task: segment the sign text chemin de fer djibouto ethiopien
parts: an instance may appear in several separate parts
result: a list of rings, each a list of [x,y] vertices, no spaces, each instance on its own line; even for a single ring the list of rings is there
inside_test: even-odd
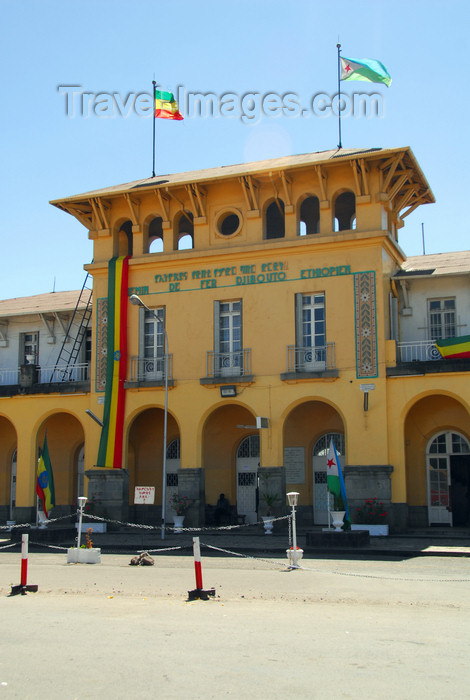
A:
[[[349,265],[333,265],[314,268],[301,269],[298,277],[288,277],[288,262],[268,262],[257,264],[204,268],[190,271],[184,270],[168,273],[157,274],[153,277],[158,290],[154,293],[192,291],[199,289],[211,289],[219,287],[232,287],[320,278],[351,275],[351,269]],[[129,295],[133,294],[142,295],[151,294],[148,284],[138,287],[131,287],[128,291]]]

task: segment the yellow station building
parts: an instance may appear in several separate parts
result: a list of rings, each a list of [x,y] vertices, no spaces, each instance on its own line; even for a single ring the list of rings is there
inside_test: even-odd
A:
[[[170,498],[175,492],[193,499],[187,522],[203,525],[221,493],[227,496],[235,514],[250,523],[266,512],[263,492],[277,492],[276,513],[285,513],[285,491],[299,491],[299,516],[304,525],[327,524],[326,451],[333,436],[343,466],[351,512],[367,498],[376,496],[386,504],[392,531],[431,524],[468,524],[470,471],[470,359],[442,360],[433,343],[438,338],[466,336],[470,322],[469,294],[470,254],[420,256],[407,260],[399,244],[406,215],[435,198],[410,148],[335,150],[191,172],[166,175],[55,200],[51,203],[81,221],[93,242],[93,262],[84,266],[93,282],[92,299],[81,294],[75,314],[60,307],[60,295],[41,295],[38,313],[24,300],[0,302],[0,357],[15,354],[20,381],[4,381],[0,389],[0,516],[22,522],[34,519],[37,452],[46,431],[56,486],[56,513],[70,513],[78,495],[93,484],[93,495],[107,493],[109,513],[159,523],[164,482],[167,519],[171,519]],[[110,260],[129,255],[127,295],[136,294],[149,309],[128,304],[121,469],[103,468],[98,462],[101,428],[86,411],[102,420],[109,359],[107,333],[111,301],[108,286]],[[45,379],[27,373],[33,333],[57,349],[55,366],[77,369]],[[155,487],[155,505],[134,505],[136,486]],[[164,455],[165,397],[167,401],[166,451]],[[31,362],[41,369],[41,354]]]

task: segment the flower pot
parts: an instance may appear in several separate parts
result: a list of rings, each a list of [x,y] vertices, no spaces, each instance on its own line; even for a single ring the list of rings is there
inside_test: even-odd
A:
[[[92,533],[106,533],[107,529],[107,523],[101,522],[82,522],[82,535],[86,534],[87,530],[92,529]],[[75,527],[78,532],[78,523],[75,523]]]
[[[345,510],[342,511],[330,511],[333,526],[336,532],[337,531],[341,531],[344,523]]]
[[[370,535],[371,536],[388,536],[389,532],[389,524],[351,524],[351,530],[368,530]]]
[[[85,563],[92,564],[101,563],[101,549],[97,548],[78,548],[75,547],[67,549],[67,563]]]
[[[266,536],[267,535],[272,535],[274,519],[276,518],[273,516],[262,516]]]
[[[174,532],[177,533],[181,533],[185,515],[175,515],[173,516],[174,528]]]
[[[289,565],[292,566],[294,565],[294,552],[293,548],[290,548],[286,550],[286,554],[289,562]],[[297,564],[302,560],[304,551],[302,549],[298,548],[297,549]]]

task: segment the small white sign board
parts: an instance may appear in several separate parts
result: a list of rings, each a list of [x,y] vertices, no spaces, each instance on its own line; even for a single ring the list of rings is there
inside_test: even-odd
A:
[[[365,392],[367,392],[375,390],[375,384],[360,384],[360,391]]]
[[[151,486],[136,486],[135,489],[134,504],[154,504],[155,500],[155,487]]]

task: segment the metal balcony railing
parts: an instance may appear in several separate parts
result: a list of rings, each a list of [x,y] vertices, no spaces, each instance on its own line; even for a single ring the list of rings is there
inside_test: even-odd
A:
[[[442,358],[435,344],[436,340],[426,340],[422,341],[413,341],[397,342],[397,346],[398,362],[405,362],[438,360],[442,359]]]
[[[293,372],[297,373],[308,372],[319,372],[335,368],[335,343],[328,343],[324,346],[312,347],[299,347],[291,345],[287,347],[287,372]]]
[[[45,384],[51,381],[56,382],[66,382],[87,381],[89,378],[89,363],[78,363],[72,366],[60,365],[49,366],[45,367],[33,365],[28,365],[16,368],[0,369],[0,386],[16,385],[31,386],[34,384]],[[30,371],[25,371],[25,367]]]
[[[48,367],[38,367],[38,383],[57,382],[81,382],[86,381],[90,378],[89,363],[85,362],[86,363],[77,363],[73,365],[56,365]]]
[[[207,351],[207,377],[228,377],[245,376],[251,374],[251,349],[244,348],[239,351],[227,353],[218,353],[211,351]]]
[[[137,356],[130,357],[130,381],[147,382],[164,381],[165,377],[165,357],[151,358],[145,358]],[[173,356],[170,352],[168,355],[168,379],[170,382],[173,378]]]
[[[10,368],[6,369],[0,369],[0,386],[13,385],[19,385],[19,372],[20,372],[19,368]]]

